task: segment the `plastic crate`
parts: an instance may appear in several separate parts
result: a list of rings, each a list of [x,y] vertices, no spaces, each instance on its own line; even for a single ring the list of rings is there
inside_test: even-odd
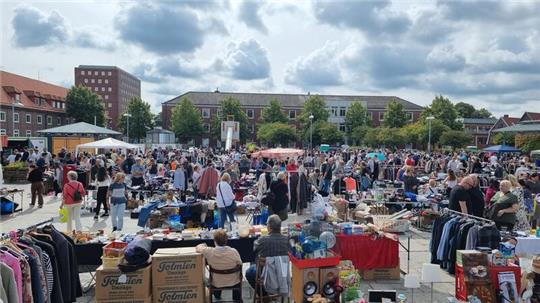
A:
[[[289,252],[289,258],[291,262],[296,268],[303,269],[307,268],[326,267],[330,267],[337,266],[341,260],[341,256],[334,253],[330,252],[334,256],[326,258],[306,259],[298,259]]]
[[[103,247],[103,257],[115,258],[119,257],[123,257],[124,255],[125,250],[128,244],[124,242],[121,242],[115,241],[108,244]]]
[[[491,282],[494,289],[499,290],[498,273],[503,272],[514,272],[517,287],[518,291],[521,291],[521,268],[518,266],[489,266],[488,269]],[[463,267],[456,264],[455,269],[455,296],[457,300],[467,301],[467,293],[465,281],[465,277]]]

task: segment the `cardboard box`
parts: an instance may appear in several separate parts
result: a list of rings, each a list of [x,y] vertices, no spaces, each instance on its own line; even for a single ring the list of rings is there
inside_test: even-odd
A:
[[[477,250],[457,250],[456,253],[456,265],[463,266],[463,255],[479,255],[483,254],[479,251]]]
[[[147,298],[151,296],[151,288],[152,284],[151,277],[151,265],[137,271],[129,273],[123,273],[117,269],[104,269],[101,265],[96,271],[96,279],[95,296],[96,300],[123,300],[132,302],[135,299]]]
[[[187,285],[163,286],[153,286],[153,303],[198,303],[205,302],[205,289],[202,283],[197,284]]]
[[[363,270],[361,271],[361,275],[364,280],[399,280],[400,278],[400,269],[399,265],[393,268],[379,268],[367,270]]]
[[[152,296],[147,297],[149,298],[142,299],[134,298],[128,299],[110,300],[97,300],[96,303],[152,303]]]
[[[196,252],[194,247],[190,247],[188,248],[173,248],[159,249],[153,254],[152,261],[153,286],[170,285],[203,284],[204,268],[203,258],[202,254]]]

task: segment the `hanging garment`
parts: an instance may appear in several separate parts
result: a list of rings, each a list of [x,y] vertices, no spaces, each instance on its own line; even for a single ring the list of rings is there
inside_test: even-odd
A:
[[[15,282],[15,278],[13,270],[7,265],[1,262],[0,263],[0,300],[3,302],[18,302],[19,300],[17,286]]]

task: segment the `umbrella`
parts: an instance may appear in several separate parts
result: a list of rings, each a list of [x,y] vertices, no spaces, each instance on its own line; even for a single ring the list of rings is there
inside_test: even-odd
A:
[[[282,158],[280,159],[300,156],[304,154],[304,150],[299,149],[285,148],[275,148],[271,149],[263,150],[256,152],[252,153],[252,156],[256,157],[273,158]]]
[[[377,157],[379,161],[384,161],[385,159],[385,155],[381,153],[372,152],[367,154],[367,158],[373,158]]]
[[[484,149],[483,150],[483,151],[499,153],[514,153],[521,152],[521,150],[517,148],[511,146],[503,145],[496,145],[488,147]]]

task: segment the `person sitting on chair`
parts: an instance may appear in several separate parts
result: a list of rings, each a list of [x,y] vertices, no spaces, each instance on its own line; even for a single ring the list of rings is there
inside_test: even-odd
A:
[[[219,229],[214,232],[214,239],[215,247],[209,247],[205,244],[199,244],[196,248],[196,252],[203,254],[208,265],[212,268],[218,270],[228,270],[233,269],[238,265],[242,266],[242,261],[237,250],[228,246],[227,245],[228,237],[226,231],[223,229]],[[212,273],[212,286],[217,288],[230,287],[241,287],[242,279],[238,273],[226,274],[222,274]],[[241,292],[237,290],[233,290],[233,300],[241,300]],[[214,290],[214,296],[217,300],[221,300],[221,290]]]
[[[254,251],[257,258],[262,257],[268,257],[287,256],[289,251],[289,242],[288,237],[281,234],[281,220],[278,215],[275,214],[270,216],[267,221],[267,226],[269,234],[267,236],[263,236],[257,239],[254,243]],[[252,264],[247,270],[245,276],[250,285],[255,289],[257,264]]]

